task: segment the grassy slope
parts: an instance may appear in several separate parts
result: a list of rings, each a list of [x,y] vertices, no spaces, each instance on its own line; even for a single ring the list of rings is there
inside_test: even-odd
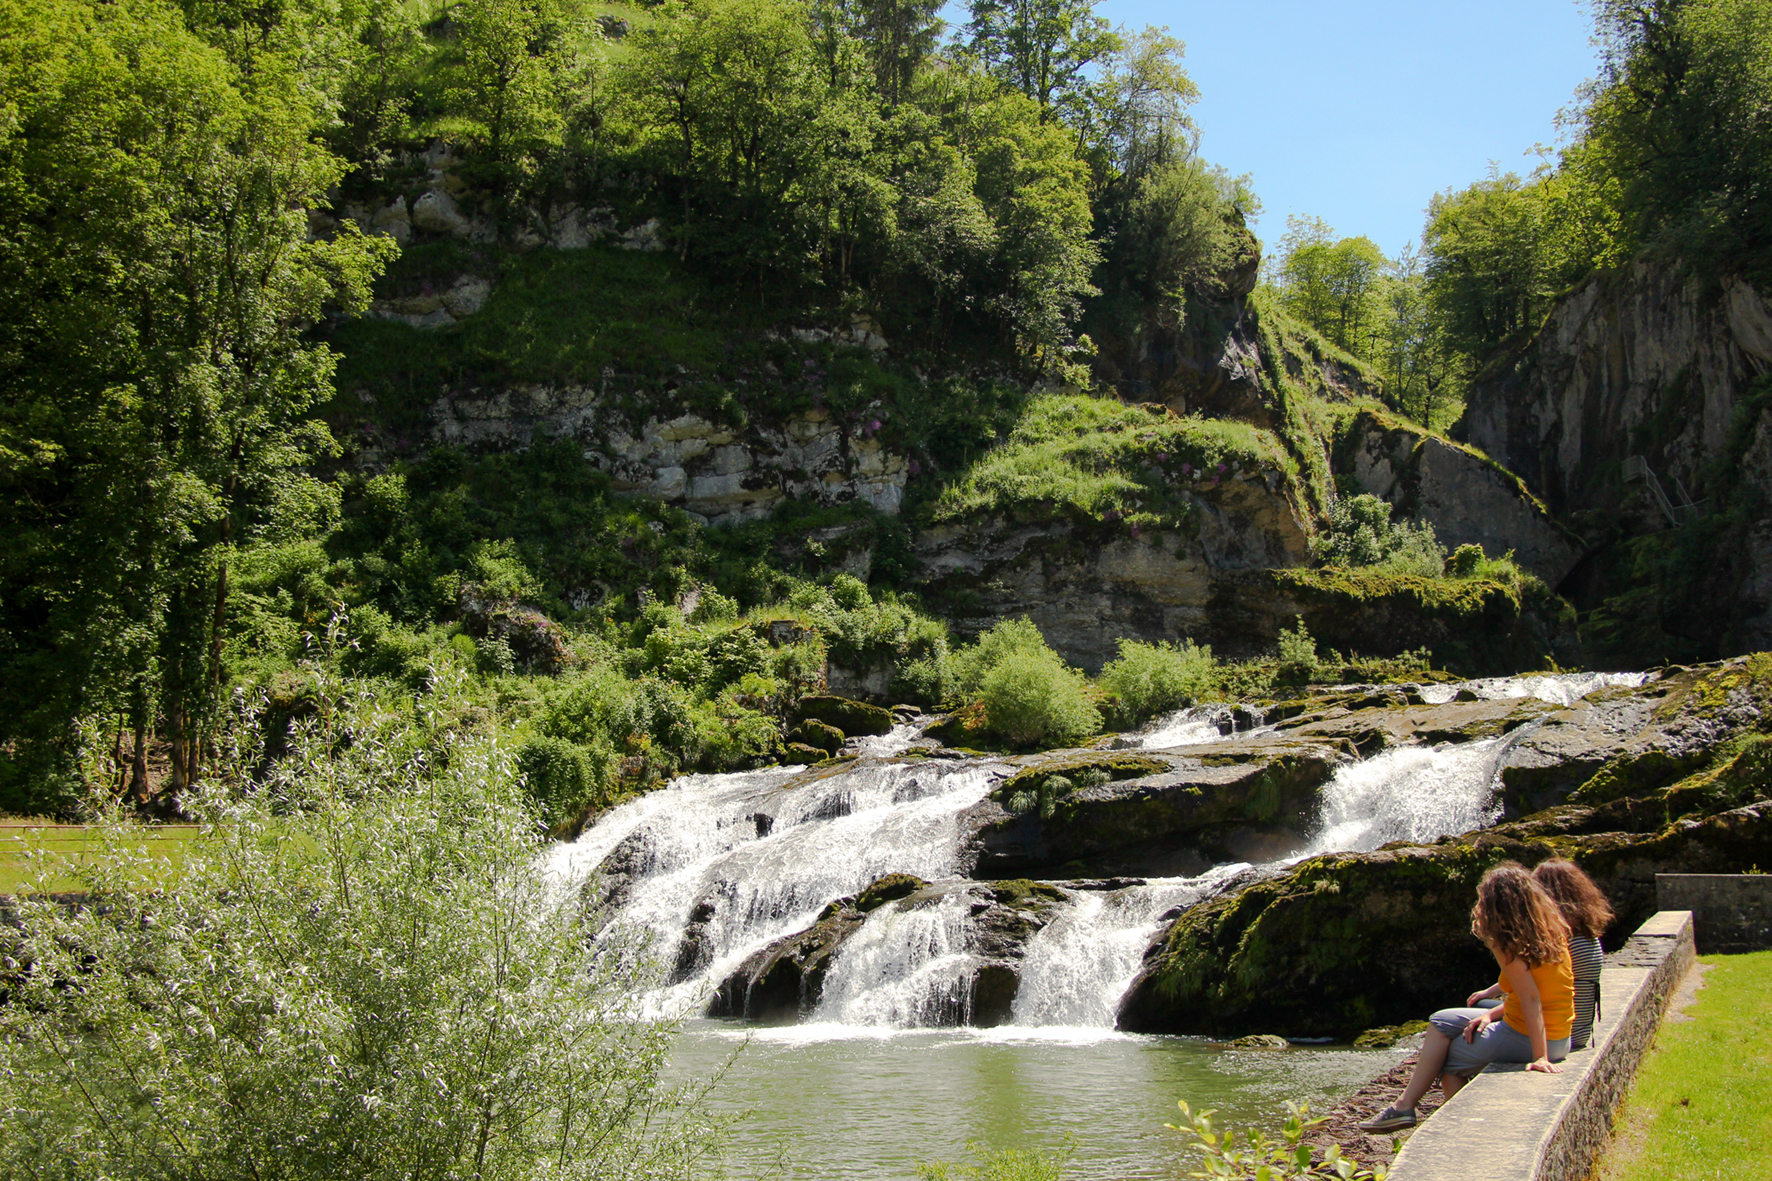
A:
[[[1621,1113],[1618,1138],[1599,1169],[1602,1181],[1667,1181],[1671,1179],[1761,1176],[1766,1155],[1765,1136],[1772,1127],[1772,950],[1747,955],[1703,957],[1711,967],[1686,1020],[1665,1022]]]

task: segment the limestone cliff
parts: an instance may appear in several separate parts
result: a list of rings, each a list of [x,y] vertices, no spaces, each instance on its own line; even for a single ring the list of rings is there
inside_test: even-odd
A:
[[[1772,643],[1772,525],[1762,508],[1772,490],[1772,428],[1762,415],[1767,374],[1772,371],[1772,309],[1765,297],[1740,279],[1704,280],[1662,264],[1640,262],[1621,274],[1593,278],[1561,302],[1526,347],[1495,365],[1471,390],[1462,429],[1466,438],[1524,479],[1552,511],[1578,529],[1596,549],[1567,588],[1584,608],[1635,593],[1639,615],[1627,628],[1661,628],[1678,635],[1692,655],[1716,656]],[[1654,534],[1667,557],[1658,563],[1645,561],[1645,551],[1618,545]],[[1682,654],[1647,650],[1643,660]]]

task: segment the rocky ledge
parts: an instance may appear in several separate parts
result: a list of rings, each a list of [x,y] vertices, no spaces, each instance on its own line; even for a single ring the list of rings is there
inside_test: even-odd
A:
[[[1507,858],[1531,865],[1554,856],[1574,859],[1594,877],[1618,911],[1618,940],[1653,911],[1656,872],[1728,873],[1772,863],[1772,655],[1763,654],[1701,668],[1665,670],[1639,688],[1603,690],[1572,706],[1543,708],[1488,703],[1471,714],[1483,726],[1521,730],[1502,763],[1501,778],[1510,806],[1550,805],[1496,826],[1426,844],[1393,843],[1373,852],[1322,855],[1258,878],[1180,915],[1147,954],[1145,965],[1121,1004],[1118,1023],[1126,1030],[1224,1035],[1260,1031],[1296,1036],[1341,1035],[1421,1016],[1493,974],[1493,961],[1467,931],[1475,883],[1489,867]],[[1368,720],[1329,711],[1292,729],[1331,737]]]

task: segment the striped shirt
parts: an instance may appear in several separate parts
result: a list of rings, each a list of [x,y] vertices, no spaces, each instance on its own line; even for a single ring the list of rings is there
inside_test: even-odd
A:
[[[1603,964],[1603,950],[1598,940],[1586,935],[1572,934],[1568,943],[1574,978],[1574,1017],[1571,1035],[1571,1049],[1583,1049],[1591,1039],[1595,1019],[1598,1013],[1599,982]]]

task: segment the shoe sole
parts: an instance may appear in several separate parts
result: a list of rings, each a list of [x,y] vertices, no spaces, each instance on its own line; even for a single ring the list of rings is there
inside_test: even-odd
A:
[[[1419,1121],[1415,1120],[1391,1120],[1358,1125],[1360,1130],[1368,1132],[1382,1132],[1402,1129],[1416,1126]]]

